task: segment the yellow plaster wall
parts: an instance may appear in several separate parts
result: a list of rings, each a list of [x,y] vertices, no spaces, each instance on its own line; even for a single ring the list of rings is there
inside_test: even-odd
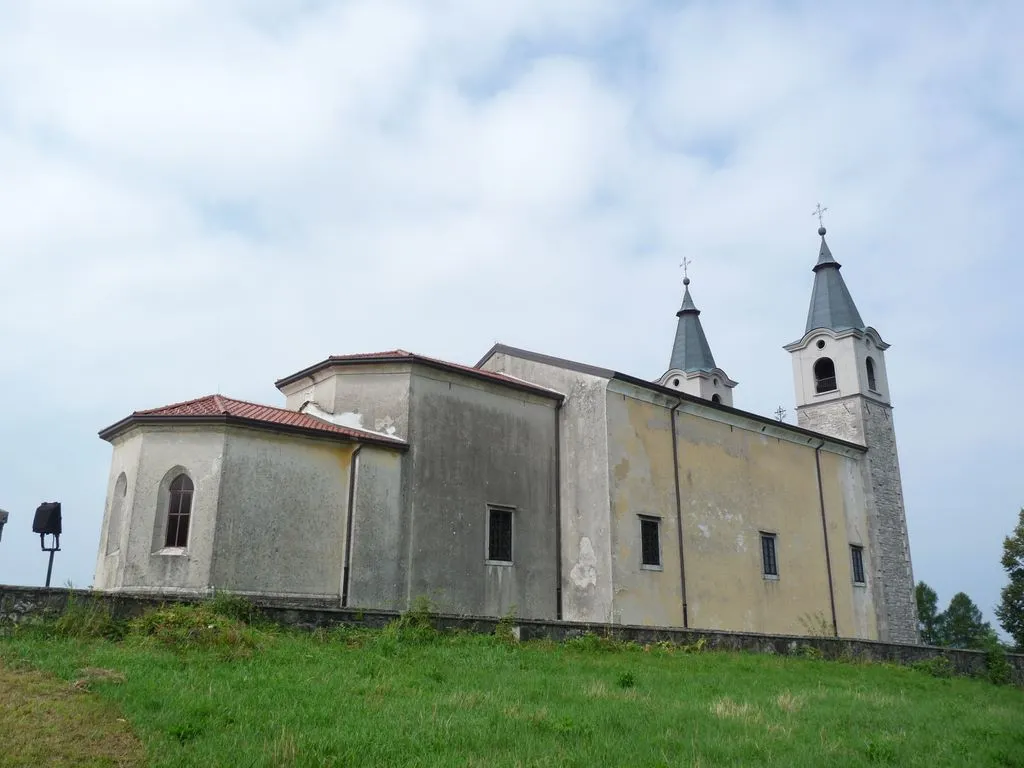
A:
[[[620,623],[682,626],[683,621],[671,436],[668,410],[637,401],[616,393],[609,393],[608,402],[611,541],[613,568],[613,615],[609,619]],[[662,570],[641,569],[640,522],[638,515],[660,517],[660,531]]]
[[[796,443],[682,411],[677,414],[679,474],[689,626],[701,628],[778,633],[808,634],[809,626],[832,623],[816,470],[814,444]],[[615,583],[614,620],[626,623],[682,624],[682,607],[669,408],[612,392],[608,395],[609,465]],[[863,497],[858,460],[822,451],[823,480],[840,635],[874,637],[868,589],[851,586],[848,520],[851,511],[863,515]],[[639,514],[660,515],[663,571],[641,570]],[[760,531],[776,533],[779,580],[763,578]]]

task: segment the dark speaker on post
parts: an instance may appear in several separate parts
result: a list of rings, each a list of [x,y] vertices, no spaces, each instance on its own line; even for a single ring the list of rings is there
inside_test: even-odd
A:
[[[62,532],[61,509],[61,502],[48,502],[40,505],[37,509],[35,513],[32,529],[34,533],[59,536]]]

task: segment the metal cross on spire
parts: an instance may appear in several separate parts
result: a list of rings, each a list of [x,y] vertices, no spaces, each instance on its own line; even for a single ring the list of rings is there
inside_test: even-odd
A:
[[[680,264],[684,271],[684,285],[689,285],[688,271],[688,267],[693,261],[685,257]]]
[[[826,207],[822,207],[819,201],[816,208],[811,214],[817,216],[819,220],[819,226],[823,227],[823,213],[829,209]]]

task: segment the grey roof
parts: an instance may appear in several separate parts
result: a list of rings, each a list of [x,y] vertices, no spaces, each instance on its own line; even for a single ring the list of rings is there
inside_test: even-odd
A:
[[[841,264],[834,259],[825,240],[825,228],[821,227],[818,231],[821,236],[821,244],[818,261],[814,268],[815,278],[807,319],[806,332],[820,328],[826,328],[838,331],[854,328],[863,330],[865,326],[840,272]]]
[[[669,369],[678,369],[686,372],[709,371],[717,367],[699,318],[700,312],[693,302],[689,289],[689,281],[687,278],[684,282],[685,288],[681,309],[677,312],[678,322]]]

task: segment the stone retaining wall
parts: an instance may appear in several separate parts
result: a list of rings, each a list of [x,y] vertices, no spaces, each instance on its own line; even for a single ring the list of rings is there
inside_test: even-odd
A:
[[[707,649],[779,654],[801,654],[815,648],[823,658],[908,664],[944,657],[958,674],[980,676],[986,673],[985,653],[977,651],[815,636],[795,636],[558,621],[515,620],[514,629],[520,639],[547,639],[561,641],[589,633],[645,644],[667,641],[675,644],[692,645],[702,641]],[[132,618],[160,605],[177,602],[194,602],[200,598],[188,595],[109,593],[60,588],[54,589],[0,585],[0,627],[35,619],[56,618],[65,610],[69,600],[80,603],[97,601],[107,606],[116,619]],[[399,616],[398,612],[339,608],[322,601],[280,598],[250,598],[270,622],[309,630],[344,625],[380,628]],[[495,617],[432,615],[433,624],[439,629],[493,633],[499,622]],[[1007,654],[1016,683],[1024,686],[1024,655]]]

